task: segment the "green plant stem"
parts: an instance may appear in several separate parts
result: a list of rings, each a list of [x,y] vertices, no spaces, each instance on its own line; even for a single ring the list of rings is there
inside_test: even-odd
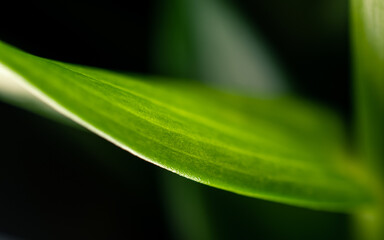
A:
[[[384,235],[383,226],[383,214],[384,210],[381,204],[377,206],[363,211],[362,211],[355,215],[354,222],[354,233],[355,239],[360,240],[382,240]]]
[[[384,2],[380,0],[352,0],[351,13],[352,19],[352,41],[354,60],[354,70],[353,75],[354,77],[357,121],[356,125],[359,150],[363,160],[363,164],[373,173],[373,177],[379,179],[378,190],[382,192],[384,182],[382,177],[384,172],[384,69]],[[378,192],[379,200],[377,206],[371,209],[357,215],[360,230],[360,234],[361,239],[384,239],[384,231],[382,226],[384,226],[384,203],[382,193]]]

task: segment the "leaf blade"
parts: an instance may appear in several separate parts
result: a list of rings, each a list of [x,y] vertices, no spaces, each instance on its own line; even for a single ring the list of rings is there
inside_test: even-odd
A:
[[[0,60],[1,66],[21,76],[18,81],[27,86],[37,96],[68,117],[115,144],[146,160],[183,176],[208,185],[249,196],[296,205],[329,210],[346,211],[369,204],[371,200],[369,192],[344,169],[338,168],[334,161],[343,153],[342,132],[336,119],[326,111],[287,97],[276,99],[256,99],[226,94],[195,83],[134,77],[99,69],[79,66],[47,60],[24,53],[0,42],[1,55]],[[329,132],[324,132],[324,127],[328,128]]]

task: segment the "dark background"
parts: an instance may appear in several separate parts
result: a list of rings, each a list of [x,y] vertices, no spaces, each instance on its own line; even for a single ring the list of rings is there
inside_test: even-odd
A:
[[[192,183],[174,176],[121,150],[92,134],[59,124],[0,102],[1,159],[0,164],[0,234],[15,239],[112,239],[149,238],[162,239],[183,238],[175,228],[164,194],[164,175],[186,187],[192,185],[199,189],[212,219],[214,231],[220,239],[249,239],[257,237],[264,239],[347,239],[348,221],[345,215],[318,212],[251,199]],[[118,70],[147,74],[157,74],[153,67],[153,46],[160,1],[106,1],[39,1],[11,2],[1,5],[0,24],[0,39],[36,55],[58,60]],[[297,93],[335,109],[348,121],[351,115],[347,3],[343,0],[290,0],[250,1],[231,1],[252,25],[257,27],[273,47],[293,78],[292,85]],[[193,203],[184,202],[186,207]]]

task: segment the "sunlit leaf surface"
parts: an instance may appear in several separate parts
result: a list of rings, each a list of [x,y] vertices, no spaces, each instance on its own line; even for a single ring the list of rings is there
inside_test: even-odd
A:
[[[337,118],[327,110],[299,101],[287,96],[271,100],[263,100],[232,95],[217,91],[199,84],[186,81],[144,77],[135,77],[109,71],[63,63],[40,58],[24,53],[0,42],[0,67],[12,74],[7,81],[15,81],[25,87],[36,96],[63,114],[92,131],[121,147],[146,160],[183,176],[208,185],[245,195],[291,204],[321,209],[344,211],[354,209],[370,203],[370,196],[345,164],[345,155],[342,130]]]

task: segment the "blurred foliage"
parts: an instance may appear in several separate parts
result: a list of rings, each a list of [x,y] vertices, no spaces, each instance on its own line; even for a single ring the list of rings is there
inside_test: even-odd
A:
[[[190,216],[178,209],[170,210],[167,204],[169,200],[161,189],[167,186],[166,192],[176,191],[176,195],[189,188],[201,195],[198,203],[208,217],[207,221],[212,227],[211,234],[219,239],[246,239],[258,237],[264,239],[344,239],[348,237],[348,220],[345,215],[319,212],[281,205],[243,197],[197,184],[169,174],[85,132],[79,132],[2,104],[0,108],[2,113],[1,125],[3,153],[1,160],[3,174],[0,189],[2,196],[0,226],[2,232],[23,239],[108,239],[127,238],[137,235],[166,239],[181,235],[172,227]],[[0,38],[29,52],[53,59],[119,70],[151,74],[161,74],[152,69],[153,35],[157,30],[159,2],[150,0],[125,3],[118,1],[59,1],[8,2],[2,6],[4,10],[0,16]],[[230,2],[247,21],[249,25],[257,28],[289,72],[295,90],[313,100],[323,102],[341,111],[347,119],[350,114],[349,49],[347,19],[348,8],[346,0],[284,0],[256,1],[239,0]],[[32,140],[36,143],[32,147],[20,149]],[[139,179],[143,185],[136,185],[132,179]],[[176,185],[170,188],[166,181],[171,181]],[[172,211],[179,213],[173,217],[167,214]],[[187,206],[196,202],[182,202]],[[93,150],[89,156],[89,149]]]

